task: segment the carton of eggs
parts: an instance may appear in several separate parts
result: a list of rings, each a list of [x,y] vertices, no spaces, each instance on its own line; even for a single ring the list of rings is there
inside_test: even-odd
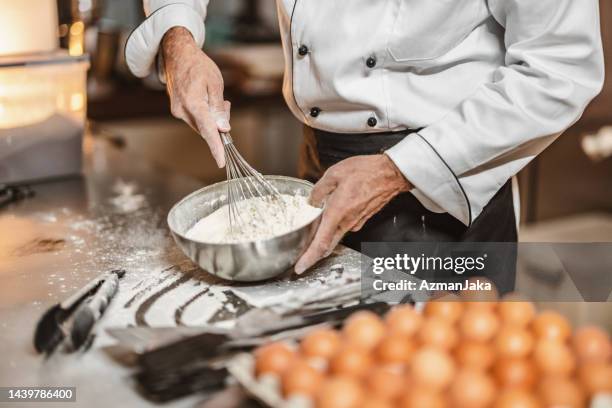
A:
[[[533,304],[511,295],[499,301],[467,302],[451,294],[425,304],[424,310],[419,311],[410,305],[397,305],[382,317],[367,311],[356,312],[347,319],[340,330],[320,326],[308,333],[298,344],[268,343],[252,353],[239,356],[230,366],[230,372],[254,395],[271,407],[356,408],[468,407],[472,408],[501,407],[604,407],[612,397],[612,349],[608,332],[594,326],[581,327],[574,331],[565,317],[554,311],[537,312]]]

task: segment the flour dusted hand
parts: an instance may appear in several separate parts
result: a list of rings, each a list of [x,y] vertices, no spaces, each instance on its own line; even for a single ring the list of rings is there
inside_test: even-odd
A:
[[[214,62],[199,48],[188,30],[182,27],[174,27],[166,33],[163,40],[162,48],[166,73],[167,89],[170,98],[172,115],[184,121],[201,135],[209,145],[212,155],[220,168],[225,166],[225,156],[219,132],[228,132],[231,128],[229,122],[231,104],[223,98],[224,85],[220,70]]]
[[[320,214],[321,209],[309,205],[307,197],[286,195],[281,195],[285,205],[282,212],[278,203],[257,197],[237,202],[236,205],[241,217],[240,225],[232,232],[229,221],[229,208],[226,204],[199,221],[191,228],[186,233],[187,238],[200,242],[213,243],[232,243],[258,241],[275,237],[297,229],[307,224],[316,218]]]
[[[329,168],[312,190],[310,201],[317,206],[325,201],[325,210],[315,236],[309,247],[297,262],[295,268],[296,273],[300,274],[312,266],[319,260],[329,255],[347,231],[359,231],[367,221],[399,193],[409,191],[412,187],[411,183],[406,179],[388,156],[384,154],[356,156],[343,160]]]

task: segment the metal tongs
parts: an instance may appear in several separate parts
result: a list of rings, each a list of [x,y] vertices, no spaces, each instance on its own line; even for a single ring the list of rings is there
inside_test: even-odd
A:
[[[12,185],[8,185],[0,184],[0,209],[8,205],[33,196],[34,192],[29,186],[25,185],[18,186]]]
[[[34,336],[34,346],[37,352],[51,354],[56,348],[68,335],[70,340],[70,347],[72,351],[77,350],[91,339],[90,334],[94,325],[101,317],[117,291],[119,281],[125,274],[126,270],[114,270],[97,277],[67,299],[53,306],[45,312],[37,324]]]

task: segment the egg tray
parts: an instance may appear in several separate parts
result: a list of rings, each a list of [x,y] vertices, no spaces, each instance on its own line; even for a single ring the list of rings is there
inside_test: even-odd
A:
[[[280,379],[277,375],[267,374],[258,379],[254,376],[255,368],[255,359],[253,355],[249,353],[241,353],[233,358],[229,363],[227,368],[230,373],[249,394],[265,405],[272,408],[313,408],[314,404],[312,400],[306,397],[298,396],[285,399],[281,392]],[[601,393],[592,398],[589,408],[612,408],[612,394],[608,393]]]
[[[249,353],[242,353],[237,355],[228,363],[227,368],[229,372],[248,393],[262,403],[271,408],[313,408],[314,404],[308,397],[297,396],[285,399],[281,392],[280,378],[276,375],[268,374],[262,375],[261,378],[256,378],[254,374],[255,370],[255,359],[253,355]]]
[[[281,389],[281,380],[279,376],[272,374],[265,374],[258,378],[255,375],[255,356],[251,353],[241,353],[232,358],[229,362],[227,366],[228,371],[245,390],[253,397],[270,408],[314,408],[315,404],[310,398],[303,396],[293,396],[287,400],[283,395]],[[601,393],[592,397],[588,408],[612,408],[612,393]],[[417,302],[414,306],[419,313],[423,313],[425,302]],[[296,341],[284,342],[292,348],[297,348]]]

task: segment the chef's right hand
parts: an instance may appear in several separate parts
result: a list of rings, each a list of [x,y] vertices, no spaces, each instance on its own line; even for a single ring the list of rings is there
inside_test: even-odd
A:
[[[224,151],[219,132],[228,132],[230,128],[229,120],[230,112],[230,103],[223,99],[224,84],[219,68],[197,45],[189,31],[182,27],[174,27],[165,34],[162,44],[164,66],[166,73],[167,89],[170,99],[172,115],[186,122],[204,138],[208,144],[214,158],[220,168],[225,166]]]

